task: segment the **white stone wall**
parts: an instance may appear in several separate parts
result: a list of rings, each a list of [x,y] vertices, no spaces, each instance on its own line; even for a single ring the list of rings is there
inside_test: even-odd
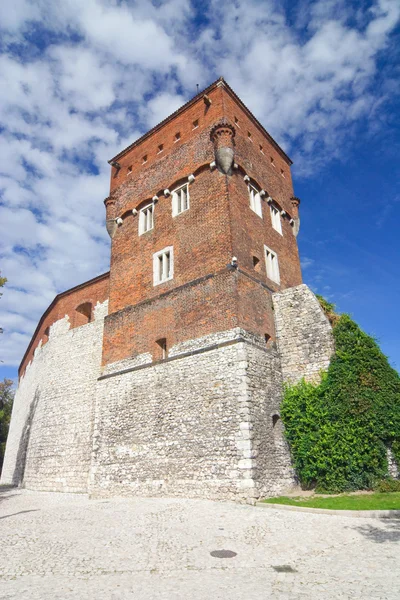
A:
[[[126,373],[127,361],[121,361],[122,374],[113,366],[114,374],[98,381],[90,493],[94,496],[129,495],[157,495],[198,497],[214,499],[234,499],[252,502],[261,495],[272,495],[294,483],[288,450],[281,429],[273,431],[271,414],[279,409],[282,393],[279,359],[274,349],[266,350],[263,343],[255,346],[253,337],[243,331],[234,330],[202,339],[204,343],[222,344],[218,348],[200,347],[198,339],[180,348],[181,352],[197,352],[154,365],[138,368],[136,360],[132,359],[132,371]]]
[[[29,489],[70,492],[86,492],[89,472],[92,438],[94,395],[97,378],[100,374],[103,324],[108,302],[95,306],[94,322],[72,329],[67,317],[56,322],[51,328],[48,342],[42,347],[38,347],[32,360],[20,382],[15,398],[2,475],[2,483],[23,485]]]
[[[283,381],[295,383],[303,377],[309,381],[318,381],[320,377],[320,372],[327,370],[334,350],[334,344],[331,326],[316,297],[305,284],[298,286],[273,294],[273,301],[277,343],[281,361]]]

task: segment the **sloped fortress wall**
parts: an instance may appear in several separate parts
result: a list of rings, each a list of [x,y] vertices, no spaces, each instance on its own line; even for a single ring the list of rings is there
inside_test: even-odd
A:
[[[32,361],[21,380],[15,398],[2,475],[2,483],[20,485],[33,490],[72,492],[87,492],[87,483],[89,474],[92,438],[94,396],[97,378],[100,374],[101,355],[104,317],[107,312],[107,301],[97,304],[94,310],[94,321],[71,330],[68,316],[58,320],[51,326],[49,338],[45,345],[39,345]]]

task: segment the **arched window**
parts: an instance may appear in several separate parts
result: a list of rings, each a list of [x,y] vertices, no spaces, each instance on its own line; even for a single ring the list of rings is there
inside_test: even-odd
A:
[[[76,309],[75,327],[82,325],[92,322],[92,305],[90,302],[86,302],[79,305]]]

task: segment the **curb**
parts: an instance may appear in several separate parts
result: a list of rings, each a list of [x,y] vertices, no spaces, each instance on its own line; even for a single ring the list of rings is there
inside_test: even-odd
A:
[[[278,510],[301,512],[339,516],[343,516],[355,518],[393,518],[400,519],[400,510],[395,509],[393,510],[335,510],[318,508],[304,507],[292,505],[275,504],[271,503],[256,502],[255,506],[269,509]]]

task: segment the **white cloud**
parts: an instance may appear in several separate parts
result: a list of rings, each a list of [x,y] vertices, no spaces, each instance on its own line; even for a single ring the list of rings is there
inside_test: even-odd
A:
[[[148,102],[142,112],[146,115],[146,120],[150,128],[159,123],[185,103],[185,98],[178,94],[160,93]]]
[[[375,0],[370,9],[354,10],[342,0],[322,0],[301,4],[291,28],[278,1],[231,2],[228,11],[222,2],[211,0],[206,6],[207,22],[199,32],[194,18],[196,10],[189,0],[168,0],[161,3],[144,0],[117,2],[110,0],[66,0],[62,2],[16,0],[10,5],[0,7],[1,48],[0,61],[0,121],[4,142],[0,149],[0,244],[2,272],[9,280],[0,303],[0,323],[7,329],[1,340],[3,360],[15,365],[21,357],[38,318],[55,294],[109,269],[109,242],[104,226],[103,198],[108,194],[109,172],[107,160],[194,95],[197,82],[203,87],[222,74],[288,152],[294,150],[303,174],[318,167],[318,162],[334,156],[344,133],[350,140],[352,126],[373,110],[377,115],[386,98],[374,85],[379,54],[386,49],[400,13],[397,0]],[[31,40],[52,40],[43,50]],[[388,81],[385,89],[396,89]]]

